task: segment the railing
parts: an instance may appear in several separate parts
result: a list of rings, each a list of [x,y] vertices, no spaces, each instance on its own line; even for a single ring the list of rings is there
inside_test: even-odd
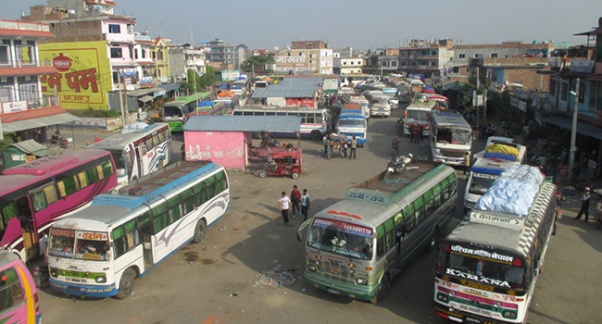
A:
[[[3,68],[10,68],[33,67],[52,67],[53,65],[51,60],[18,60],[14,61],[10,60],[0,60],[0,69]]]
[[[16,21],[0,20],[0,29],[20,30],[29,31],[39,31],[50,32],[49,25],[45,24],[26,22]]]

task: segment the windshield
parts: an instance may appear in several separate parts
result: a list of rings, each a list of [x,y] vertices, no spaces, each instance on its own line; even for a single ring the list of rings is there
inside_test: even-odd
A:
[[[472,179],[469,185],[469,193],[473,194],[482,195],[493,185],[493,182],[499,177],[496,175],[487,174],[479,173],[473,173]]]
[[[430,119],[430,111],[420,110],[407,110],[407,114],[406,118],[409,120],[420,121],[426,122],[428,123]]]
[[[468,129],[462,128],[455,128],[441,128],[437,130],[436,141],[440,143],[444,143],[455,144],[463,145],[470,144],[472,140],[472,131]]]
[[[114,160],[117,169],[125,169],[125,162],[123,158],[123,154],[122,150],[110,150],[110,152]]]
[[[166,106],[168,107],[164,107],[163,114],[164,117],[183,117],[182,111],[178,108],[176,107],[172,107]]]
[[[364,128],[365,126],[365,120],[363,119],[343,119],[339,120],[339,127],[349,127]]]
[[[459,244],[452,243],[445,246],[439,257],[438,264],[438,269],[445,274],[472,280],[505,288],[523,288],[524,284],[525,270],[520,259],[503,253],[499,253],[478,248],[466,247]]]
[[[372,229],[358,225],[339,221],[316,218],[313,223],[308,233],[307,243],[310,247],[348,257],[366,260],[371,260],[373,256],[373,248]]]
[[[86,231],[78,231],[66,229],[52,228],[48,251],[48,255],[58,257],[82,260],[104,261],[108,260],[107,251],[109,250],[108,237],[107,233]]]

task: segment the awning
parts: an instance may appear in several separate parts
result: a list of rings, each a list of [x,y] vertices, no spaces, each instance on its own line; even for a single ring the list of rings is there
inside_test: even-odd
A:
[[[2,133],[8,133],[15,132],[24,130],[37,128],[55,125],[69,123],[79,119],[78,118],[68,113],[63,113],[54,115],[22,120],[10,122],[2,123]]]
[[[597,126],[582,122],[578,121],[577,126],[577,133],[586,136],[592,137],[602,141],[602,128]],[[542,119],[542,121],[548,123],[567,129],[572,130],[572,119],[567,117],[561,116],[552,116],[550,117],[546,117]]]
[[[39,156],[47,156],[51,154],[52,152],[45,146],[36,142],[32,139],[28,140],[27,140],[11,144],[14,147],[27,154]]]
[[[144,96],[137,98],[137,100],[145,103],[149,101],[151,101],[155,98],[152,96],[147,95],[145,96]]]

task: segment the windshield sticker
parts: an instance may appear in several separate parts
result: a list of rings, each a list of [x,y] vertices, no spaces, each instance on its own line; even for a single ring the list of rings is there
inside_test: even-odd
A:
[[[78,231],[77,234],[77,238],[80,239],[90,240],[103,241],[107,241],[108,237],[107,233],[95,232],[86,232]]]
[[[340,229],[348,233],[359,235],[365,237],[371,237],[373,232],[372,233],[372,229],[365,227],[348,223],[335,221],[333,220],[329,220],[317,218],[314,222],[314,225],[325,228],[331,227],[335,227]]]
[[[55,236],[61,236],[74,238],[75,236],[75,231],[73,230],[69,230],[57,228],[52,228],[52,235]]]
[[[510,284],[506,281],[489,278],[479,275],[467,273],[454,269],[446,268],[446,274],[466,279],[475,281],[486,284],[493,285],[506,288],[511,288]]]
[[[484,250],[477,250],[463,247],[459,245],[452,245],[450,250],[456,253],[454,254],[459,254],[472,255],[480,258],[481,259],[487,259],[495,262],[499,262],[508,264],[512,264],[514,257],[505,255],[499,254],[495,252],[491,252]]]

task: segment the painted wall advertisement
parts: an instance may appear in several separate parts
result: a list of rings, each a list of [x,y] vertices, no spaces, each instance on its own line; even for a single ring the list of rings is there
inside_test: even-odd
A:
[[[39,44],[39,55],[42,60],[51,61],[53,65],[59,72],[41,76],[42,90],[44,94],[50,95],[55,93],[59,95],[62,107],[69,109],[86,109],[90,108],[101,109],[108,109],[106,92],[112,88],[112,74],[107,53],[106,42],[102,41],[61,43]]]

